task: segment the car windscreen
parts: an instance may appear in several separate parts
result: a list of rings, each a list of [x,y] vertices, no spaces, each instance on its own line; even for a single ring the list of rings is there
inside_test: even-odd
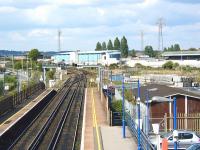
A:
[[[196,133],[196,136],[200,138],[200,134]]]

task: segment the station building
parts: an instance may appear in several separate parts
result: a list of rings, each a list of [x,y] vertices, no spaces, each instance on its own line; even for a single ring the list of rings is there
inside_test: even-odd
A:
[[[162,55],[163,57],[168,60],[200,60],[200,53],[199,49],[198,51],[191,51],[181,50],[183,51],[179,51],[163,52]]]
[[[117,50],[108,50],[104,51],[70,51],[57,53],[56,55],[52,56],[53,62],[56,63],[64,62],[66,64],[77,64],[78,66],[93,65],[101,64],[104,65],[108,65],[116,63],[119,63],[121,55],[121,52]]]

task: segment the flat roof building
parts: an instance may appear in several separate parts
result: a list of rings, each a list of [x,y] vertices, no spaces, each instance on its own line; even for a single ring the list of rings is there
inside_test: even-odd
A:
[[[165,59],[172,60],[182,60],[180,59],[185,60],[200,60],[200,51],[189,51],[184,50],[180,51],[177,51],[163,52],[162,55]]]
[[[51,57],[53,58],[54,63],[64,62],[66,64],[76,64],[80,66],[87,65],[98,65],[96,64],[109,65],[115,63],[119,63],[120,58],[121,56],[121,52],[117,50],[108,50],[104,51],[71,51],[62,53],[62,52],[57,54]]]

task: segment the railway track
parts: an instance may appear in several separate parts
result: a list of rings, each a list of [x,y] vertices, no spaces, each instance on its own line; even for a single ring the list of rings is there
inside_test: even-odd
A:
[[[62,150],[74,150],[77,137],[78,128],[80,121],[80,117],[83,104],[84,88],[80,88],[71,106],[70,110],[68,110],[68,114],[65,117],[65,121],[62,122],[56,129],[55,135],[51,141],[50,146],[49,144],[48,149],[52,150],[57,149]],[[83,84],[80,86],[84,87],[85,85]]]
[[[73,110],[77,110],[77,113],[81,112],[83,97],[79,96],[84,94],[85,80],[86,80],[83,74],[79,74],[70,79],[65,83],[63,87],[53,99],[38,115],[32,122],[24,131],[24,132],[20,134],[16,140],[11,143],[8,147],[3,147],[6,149],[55,149],[57,146],[60,140],[63,136],[62,135],[66,129],[65,127],[67,123],[68,124],[68,128],[72,122],[67,122],[72,120],[68,119],[68,118],[73,117],[73,115],[76,111],[71,111]],[[76,131],[67,130],[67,132],[71,133],[72,132],[74,133],[72,138],[75,142],[76,136]],[[52,147],[52,143],[54,143],[54,139],[57,139],[56,145]],[[78,122],[79,118],[78,116],[78,120],[74,121],[73,124],[77,124],[78,126],[79,120]],[[75,129],[78,130],[77,126]],[[63,129],[59,131],[58,129]],[[80,106],[79,108],[77,107]]]

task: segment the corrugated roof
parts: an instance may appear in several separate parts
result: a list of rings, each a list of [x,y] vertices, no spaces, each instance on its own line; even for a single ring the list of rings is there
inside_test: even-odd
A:
[[[196,55],[194,56],[199,55],[200,55],[200,51],[189,51],[183,50],[185,51],[178,51],[164,52],[163,51],[162,56],[166,57],[171,56],[189,56]]]
[[[150,90],[149,93],[149,97],[151,100],[153,96],[170,97],[168,96],[179,95],[184,95],[197,98],[200,99],[200,93],[188,91],[185,90],[180,88],[170,87],[166,85],[156,84],[149,84],[145,86],[143,86],[140,88],[141,92],[141,100],[144,101],[146,100],[146,91],[149,90]],[[133,92],[136,97],[137,97],[137,89],[134,89]],[[155,90],[156,89],[158,90]]]

